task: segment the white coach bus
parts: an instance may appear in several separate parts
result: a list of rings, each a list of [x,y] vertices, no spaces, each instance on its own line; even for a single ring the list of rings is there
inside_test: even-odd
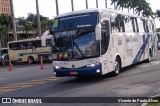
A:
[[[96,76],[103,75],[107,73],[112,72],[117,76],[120,72],[121,68],[140,62],[145,60],[149,62],[156,53],[157,48],[155,32],[156,31],[155,24],[154,20],[132,14],[121,12],[116,10],[108,9],[89,9],[85,10],[70,12],[65,14],[59,15],[54,19],[53,31],[52,48],[52,53],[54,72],[57,77],[70,76],[78,76],[76,77],[85,76]]]

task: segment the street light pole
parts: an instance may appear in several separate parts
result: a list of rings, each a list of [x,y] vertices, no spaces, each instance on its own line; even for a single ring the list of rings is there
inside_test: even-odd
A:
[[[59,15],[59,9],[58,4],[58,0],[55,0],[56,6],[56,15]]]
[[[98,0],[96,0],[96,8],[98,8]]]
[[[36,0],[36,4],[37,16],[37,22],[38,26],[37,24],[38,30],[38,36],[41,37],[41,25],[40,18],[39,9],[38,0]]]
[[[105,0],[105,5],[107,9],[107,0]]]
[[[13,0],[10,0],[10,4],[11,12],[12,21],[13,33],[14,37],[14,41],[17,41],[17,39],[16,26],[15,20],[14,11]]]
[[[74,5],[73,0],[71,0],[72,11],[74,11]]]
[[[86,0],[86,9],[88,9],[88,0]]]

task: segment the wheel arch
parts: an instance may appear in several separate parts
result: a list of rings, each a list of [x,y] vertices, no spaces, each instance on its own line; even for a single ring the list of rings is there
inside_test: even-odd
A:
[[[122,62],[121,57],[117,52],[114,59],[114,60],[117,59],[118,59],[120,63],[120,67],[122,68]]]

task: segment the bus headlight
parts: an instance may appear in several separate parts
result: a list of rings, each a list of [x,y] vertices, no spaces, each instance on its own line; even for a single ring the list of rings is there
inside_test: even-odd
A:
[[[98,63],[93,64],[87,65],[87,67],[94,67],[100,64]]]

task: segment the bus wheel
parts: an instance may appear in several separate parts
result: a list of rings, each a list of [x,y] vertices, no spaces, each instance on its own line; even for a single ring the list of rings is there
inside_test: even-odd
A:
[[[29,56],[30,62],[32,65],[34,62],[34,58],[31,56]]]
[[[115,67],[115,68],[113,72],[114,76],[117,76],[120,72],[121,66],[120,61],[117,57],[115,60],[115,65],[114,63]]]

